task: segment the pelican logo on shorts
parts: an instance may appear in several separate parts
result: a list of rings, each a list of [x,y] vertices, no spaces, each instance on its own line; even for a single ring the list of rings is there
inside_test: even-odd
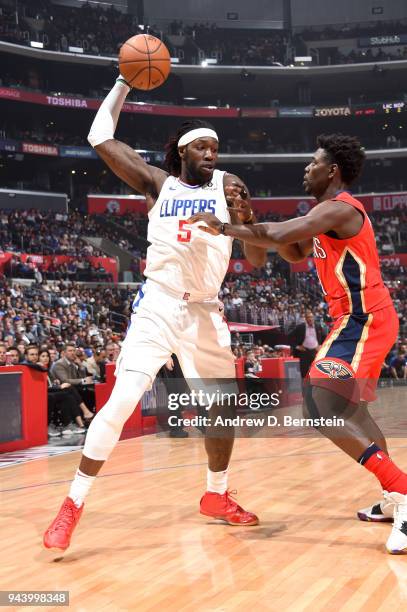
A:
[[[330,378],[342,380],[347,380],[353,377],[354,375],[351,369],[346,366],[342,363],[340,363],[327,359],[315,363],[315,367],[321,372],[328,375]]]

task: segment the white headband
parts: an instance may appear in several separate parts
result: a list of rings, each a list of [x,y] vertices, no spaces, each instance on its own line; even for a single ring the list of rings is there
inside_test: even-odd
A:
[[[213,138],[217,141],[219,140],[217,134],[214,130],[207,128],[197,128],[199,129],[194,129],[188,132],[181,137],[178,142],[178,147],[185,146],[195,140],[199,138],[209,137]]]

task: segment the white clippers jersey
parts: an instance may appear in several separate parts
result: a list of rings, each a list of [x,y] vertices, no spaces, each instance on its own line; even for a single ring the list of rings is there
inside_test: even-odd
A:
[[[190,216],[198,212],[212,212],[223,222],[230,223],[230,217],[224,193],[223,180],[224,172],[215,170],[211,181],[203,186],[188,186],[175,177],[170,175],[164,183],[156,203],[149,213],[148,240],[151,244],[148,249],[145,276],[174,292],[189,293],[196,298],[209,299],[216,297],[228,268],[232,247],[232,238],[221,235],[213,236],[185,223]]]

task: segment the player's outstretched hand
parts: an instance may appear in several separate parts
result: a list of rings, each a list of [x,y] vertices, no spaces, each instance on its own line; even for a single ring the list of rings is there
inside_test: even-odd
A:
[[[198,213],[190,217],[187,221],[187,223],[192,224],[202,221],[207,225],[198,225],[197,228],[213,235],[220,235],[222,223],[216,216],[211,213],[203,212],[205,213]]]

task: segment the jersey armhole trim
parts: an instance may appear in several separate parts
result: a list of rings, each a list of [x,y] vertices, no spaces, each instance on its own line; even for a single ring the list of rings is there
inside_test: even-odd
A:
[[[354,235],[346,238],[337,238],[330,236],[326,231],[323,235],[332,240],[339,242],[341,242],[355,238],[360,235],[360,234],[365,228],[367,213],[351,203],[346,201],[339,198],[333,198],[332,201],[337,201],[341,202],[350,206],[358,212],[359,212],[363,219],[362,225],[358,232]]]

